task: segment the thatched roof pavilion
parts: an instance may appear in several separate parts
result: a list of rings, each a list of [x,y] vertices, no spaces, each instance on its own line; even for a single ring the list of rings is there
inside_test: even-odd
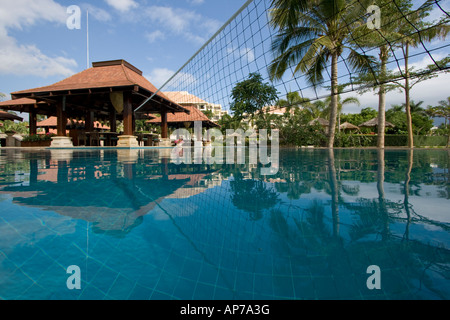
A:
[[[340,125],[340,129],[343,130],[360,130],[360,128],[359,127],[348,122],[344,122],[344,123]]]
[[[378,126],[378,118],[373,118],[375,119],[372,119],[359,125],[359,127],[374,127]],[[387,127],[395,128],[395,125],[387,121],[385,123],[386,128]]]
[[[316,118],[318,119],[315,119],[309,122],[309,125],[314,125],[318,123],[320,125],[324,127],[329,127],[329,121],[325,119],[321,118]]]

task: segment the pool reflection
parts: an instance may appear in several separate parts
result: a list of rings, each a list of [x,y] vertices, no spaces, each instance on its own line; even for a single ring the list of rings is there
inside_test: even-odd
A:
[[[429,299],[450,299],[450,241],[448,208],[450,197],[449,152],[440,150],[280,150],[279,172],[272,176],[262,176],[259,164],[173,164],[167,151],[149,150],[46,152],[22,152],[0,149],[0,201],[11,198],[14,205],[38,208],[57,213],[61,216],[88,222],[95,234],[125,239],[141,226],[152,229],[145,222],[169,221],[176,232],[169,249],[179,256],[206,264],[218,274],[214,285],[223,289],[229,298],[283,298],[326,299],[330,298]],[[366,288],[367,267],[374,264],[381,266],[383,291],[371,291]],[[151,263],[166,265],[172,274],[178,274],[177,263],[168,264],[162,259]],[[145,232],[145,237],[139,241],[157,242],[156,233]],[[157,288],[157,292],[168,292],[174,288]],[[181,292],[176,298],[187,299]],[[180,238],[184,244],[175,244]]]

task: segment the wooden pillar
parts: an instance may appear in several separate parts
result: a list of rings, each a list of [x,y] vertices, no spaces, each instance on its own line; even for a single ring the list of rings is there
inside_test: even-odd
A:
[[[162,139],[166,139],[169,138],[168,135],[168,131],[167,114],[167,110],[166,112],[165,110],[161,112],[161,137]]]
[[[116,123],[117,119],[116,115],[117,113],[114,107],[113,106],[110,110],[109,118],[110,126],[110,131],[113,132],[117,132],[117,127]]]
[[[90,110],[87,110],[85,120],[85,128],[86,132],[92,132],[94,129],[94,112]]]
[[[123,115],[124,121],[123,119],[124,131],[124,135],[127,136],[132,136],[134,135],[133,126],[133,114],[131,98],[131,93],[127,92],[124,92],[123,96],[124,100],[124,108]]]
[[[29,125],[30,135],[36,135],[37,133],[37,113],[35,108],[32,108],[32,109],[29,114]]]
[[[66,136],[67,116],[65,102],[65,96],[60,102],[59,100],[56,107],[57,111],[57,136]]]

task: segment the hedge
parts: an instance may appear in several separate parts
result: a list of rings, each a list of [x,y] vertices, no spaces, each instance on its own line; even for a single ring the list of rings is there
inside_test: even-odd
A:
[[[376,147],[377,143],[378,135],[355,135],[351,134],[337,133],[335,141],[335,147]],[[414,143],[415,147],[444,147],[447,145],[447,141],[448,137],[444,136],[414,136]],[[403,147],[407,146],[408,139],[407,135],[385,135],[385,147]]]

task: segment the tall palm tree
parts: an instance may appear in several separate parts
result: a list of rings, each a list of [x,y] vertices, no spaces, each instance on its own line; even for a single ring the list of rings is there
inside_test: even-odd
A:
[[[354,97],[348,97],[342,100],[340,94],[344,91],[345,85],[339,85],[338,88],[338,92],[339,94],[337,100],[338,100],[337,113],[337,125],[340,132],[340,127],[341,123],[340,118],[342,111],[342,110],[345,105],[354,104],[360,106],[360,102],[358,98]],[[329,98],[325,99],[325,103],[328,105],[327,109],[332,107],[331,106],[331,97],[327,97]]]
[[[410,90],[411,71],[409,66],[410,48],[415,48],[421,45],[425,42],[429,42],[435,39],[444,39],[450,30],[449,24],[441,23],[436,24],[424,22],[423,19],[427,17],[433,8],[431,4],[432,0],[428,0],[420,7],[416,11],[402,12],[407,18],[407,20],[397,24],[398,30],[395,31],[400,34],[401,38],[396,41],[398,46],[400,46],[404,59],[404,75],[403,75],[405,82],[404,86],[405,96],[405,105],[407,121],[408,139],[408,147],[413,149],[414,145],[413,132],[411,111]]]
[[[323,72],[327,67],[327,62],[331,60],[331,96],[330,123],[328,135],[328,147],[333,149],[336,128],[338,108],[338,60],[344,53],[348,53],[347,61],[351,68],[361,72],[369,70],[372,59],[367,56],[358,52],[347,44],[353,31],[360,27],[357,22],[364,11],[360,1],[344,0],[314,0],[310,1],[304,0],[272,0],[271,25],[279,31],[272,44],[272,49],[276,56],[269,67],[269,74],[272,80],[280,80],[291,66],[295,66],[294,74],[305,73],[307,81],[315,86],[323,82]]]
[[[377,147],[381,149],[385,147],[385,133],[386,129],[385,125],[386,117],[386,94],[389,89],[392,90],[393,88],[386,85],[389,75],[387,68],[388,61],[391,54],[392,47],[388,44],[401,37],[396,31],[398,21],[402,16],[402,11],[411,9],[411,4],[409,0],[396,0],[396,5],[390,0],[376,0],[372,3],[382,9],[380,28],[373,30],[369,30],[368,26],[359,30],[355,37],[355,41],[358,46],[365,48],[379,48],[378,58],[379,56],[378,66],[380,67],[374,73],[365,73],[361,74],[357,77],[355,82],[366,83],[373,89],[378,89],[378,94],[379,98],[378,105],[378,136]],[[365,88],[360,91],[362,94],[368,90]]]

